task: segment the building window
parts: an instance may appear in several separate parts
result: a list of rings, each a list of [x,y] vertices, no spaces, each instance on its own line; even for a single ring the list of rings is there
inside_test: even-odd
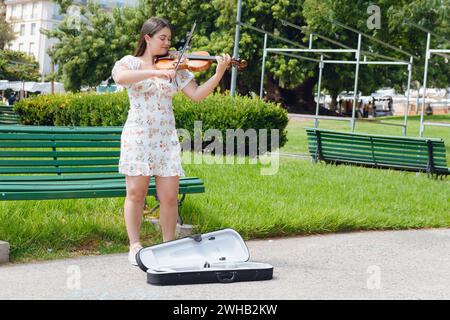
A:
[[[32,23],[31,26],[31,33],[29,34],[34,35],[35,35],[36,31],[36,23]]]
[[[23,4],[19,4],[18,7],[18,12],[19,10],[18,15],[18,17],[23,18],[23,10],[24,12],[23,8]]]
[[[26,19],[32,18],[32,3],[29,3],[24,5],[24,15]]]
[[[23,43],[19,43],[19,44],[18,48],[20,52],[23,52],[24,46],[24,44]]]
[[[34,57],[34,54],[35,46],[34,42],[30,42],[29,46],[29,50],[28,54]]]
[[[25,34],[25,24],[21,24],[20,27],[20,36],[24,36]]]
[[[32,14],[31,12],[32,18],[37,18],[37,16],[38,2],[37,4],[36,2],[32,4]]]

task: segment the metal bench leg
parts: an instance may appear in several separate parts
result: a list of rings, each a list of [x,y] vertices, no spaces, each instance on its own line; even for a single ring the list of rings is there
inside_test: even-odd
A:
[[[435,173],[434,161],[433,154],[433,147],[432,142],[431,140],[427,140],[426,143],[427,143],[428,155],[428,161],[426,170],[427,176],[428,177],[433,177],[433,173]]]
[[[184,223],[184,222],[181,216],[181,207],[184,200],[186,196],[186,194],[182,194],[182,195],[181,199],[178,199],[178,220],[180,225],[183,225]]]
[[[315,154],[313,158],[313,162],[316,163],[324,160],[323,159],[321,140],[320,131],[316,131],[316,147]]]
[[[159,201],[156,195],[155,194],[155,198],[157,202],[157,205],[152,208],[148,213],[150,215],[154,213],[160,206]]]
[[[181,225],[185,224],[181,216],[180,211],[183,201],[185,200],[186,194],[182,194],[182,195],[181,199],[178,199],[178,223]],[[156,194],[155,196],[155,200],[156,200],[158,204],[151,209],[147,214],[151,215],[153,213],[157,211],[160,207],[159,199],[158,198]],[[147,202],[145,201],[144,209],[145,208],[147,207]]]

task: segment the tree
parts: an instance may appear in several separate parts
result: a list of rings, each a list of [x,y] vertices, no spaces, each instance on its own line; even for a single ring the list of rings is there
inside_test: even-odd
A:
[[[163,2],[157,1],[141,1],[137,8],[114,9],[111,16],[91,4],[82,12],[84,17],[78,30],[72,27],[65,20],[56,31],[45,33],[60,40],[53,51],[49,53],[60,66],[59,72],[68,90],[78,90],[83,85],[95,85],[108,77],[113,63],[123,55],[131,53],[137,41],[142,23],[151,16],[161,16],[166,18],[172,23],[174,31],[173,39],[174,49],[178,49],[178,43],[190,29],[194,21],[197,21],[197,28],[192,43],[192,50],[207,50],[213,55],[225,52],[231,53],[233,49],[236,9],[235,0],[213,0],[208,2],[185,0],[168,0]],[[310,65],[279,56],[272,59],[268,62],[270,84],[287,96],[290,90],[299,94],[309,92],[308,101],[313,100],[312,89],[316,76],[310,69]],[[270,32],[276,27],[281,28],[280,18],[303,23],[300,10],[303,0],[293,1],[281,0],[263,1],[245,0],[243,8],[243,20],[251,24],[264,27]],[[259,84],[255,79],[259,79],[263,37],[243,28],[240,43],[240,56],[250,60],[249,67],[238,76],[239,93],[258,92]],[[288,37],[296,41],[302,41],[298,33],[287,29]],[[214,73],[214,67],[198,76],[200,82]],[[229,87],[230,72],[223,77],[222,88]],[[271,41],[273,45],[283,45],[278,41]],[[69,5],[66,0],[62,7],[67,9]],[[293,95],[292,105],[297,95]],[[306,86],[310,86],[307,90],[302,89]]]
[[[308,28],[313,31],[344,43],[355,49],[357,45],[357,35],[331,23],[332,18],[363,32],[400,48],[418,57],[414,62],[413,78],[422,82],[426,39],[426,34],[412,27],[409,23],[413,22],[428,28],[444,36],[449,33],[448,20],[450,5],[449,0],[416,0],[412,1],[384,0],[377,2],[381,15],[381,29],[369,30],[367,24],[368,15],[367,8],[373,3],[369,1],[334,0],[305,0],[305,5],[303,11]],[[406,90],[407,78],[407,71],[405,67],[395,66],[365,66],[360,67],[359,89],[367,94],[382,86],[389,86],[401,90]],[[328,89],[334,97],[342,90],[353,88],[354,74],[354,66],[332,65],[327,65],[324,71],[323,86]],[[370,40],[363,38],[363,50],[369,51],[404,60],[409,61],[409,57]],[[439,72],[448,68],[443,58],[439,61],[434,60],[435,70],[430,72],[431,85],[443,85],[448,84],[448,72]],[[378,58],[370,58],[374,60],[381,60]],[[337,47],[332,45],[328,44],[329,47]],[[350,56],[348,59],[355,59]]]
[[[401,47],[406,48],[421,59],[417,61],[415,61],[413,79],[417,79],[421,84],[423,81],[427,33],[415,28],[412,24],[420,26],[432,31],[440,37],[431,36],[431,48],[450,49],[450,0],[415,0],[413,1],[402,1],[403,5],[393,6],[387,11],[389,32],[387,40]],[[445,87],[449,86],[450,74],[450,64],[448,60],[443,58],[432,55],[428,71],[428,86]]]
[[[7,43],[15,39],[16,37],[14,33],[10,24],[6,20],[6,11],[5,0],[0,0],[0,49],[3,49]]]
[[[113,63],[126,54],[131,54],[137,42],[142,23],[151,16],[161,16],[166,18],[174,25],[173,43],[176,50],[195,20],[198,26],[192,41],[192,50],[207,50],[213,55],[233,51],[237,0],[213,0],[209,1],[175,0],[158,1],[142,0],[137,8],[116,8],[110,15],[91,4],[83,11],[79,29],[75,28],[65,21],[54,32],[48,33],[60,40],[51,55],[60,66],[59,72],[68,90],[78,90],[83,85],[94,86],[109,77]],[[405,25],[403,21],[415,21],[445,36],[448,31],[449,0],[380,0],[377,4],[381,10],[381,29],[368,30],[367,25],[368,14],[367,9],[373,2],[366,0],[242,0],[242,22],[275,33],[297,43],[308,46],[308,32],[316,32],[341,42],[355,49],[357,45],[357,35],[332,24],[330,19],[335,19],[380,39],[409,51],[423,59],[425,35]],[[294,112],[311,112],[315,109],[314,92],[318,77],[318,64],[281,55],[269,54],[266,63],[266,87],[269,99],[283,103],[285,107]],[[242,94],[259,91],[263,41],[263,35],[241,26],[241,38],[239,46],[239,56],[250,61],[245,71],[239,73],[237,90]],[[393,86],[399,89],[405,88],[407,72],[405,67],[365,66],[361,67],[359,89],[367,94],[382,86]],[[353,90],[355,65],[326,65],[323,76],[323,86],[335,97],[343,90]],[[362,49],[406,60],[408,57],[364,39]],[[435,74],[447,66],[444,59],[439,59],[436,71],[431,71],[433,76],[432,84],[444,84],[448,79],[448,73]],[[414,79],[420,79],[423,72],[423,60],[415,60]],[[269,47],[294,47],[279,40],[269,38]],[[281,19],[305,27],[303,32],[282,24]],[[214,67],[196,76],[202,81],[214,72]],[[222,82],[222,88],[230,88],[230,71]],[[326,48],[337,47],[319,40],[314,46]],[[343,56],[329,55],[333,58],[355,59],[350,53]],[[66,9],[71,0],[58,0]]]
[[[0,79],[12,81],[18,81],[22,80],[27,81],[38,81],[40,77],[39,70],[39,64],[31,57],[21,52],[9,50],[0,50]]]
[[[136,27],[135,23],[138,18],[133,8],[114,9],[113,15],[104,11],[97,5],[90,1],[87,6],[79,8],[80,16],[67,15],[57,28],[53,30],[42,30],[41,32],[51,38],[55,38],[59,40],[48,52],[54,63],[59,65],[57,75],[63,82],[66,90],[77,91],[83,86],[93,87],[110,77],[112,65],[119,57],[130,53],[137,38],[135,34]],[[62,6],[62,13],[66,12],[70,5],[66,0]]]

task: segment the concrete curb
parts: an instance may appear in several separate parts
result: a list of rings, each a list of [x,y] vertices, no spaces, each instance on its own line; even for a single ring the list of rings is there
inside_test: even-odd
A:
[[[10,245],[9,243],[4,241],[0,241],[0,264],[7,263],[9,262],[9,259]]]

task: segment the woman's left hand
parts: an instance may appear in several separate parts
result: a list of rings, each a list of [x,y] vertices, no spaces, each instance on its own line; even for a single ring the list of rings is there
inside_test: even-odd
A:
[[[224,54],[221,56],[216,56],[217,64],[216,70],[216,74],[223,76],[224,73],[229,65],[231,61],[231,56],[230,58],[229,54]]]

